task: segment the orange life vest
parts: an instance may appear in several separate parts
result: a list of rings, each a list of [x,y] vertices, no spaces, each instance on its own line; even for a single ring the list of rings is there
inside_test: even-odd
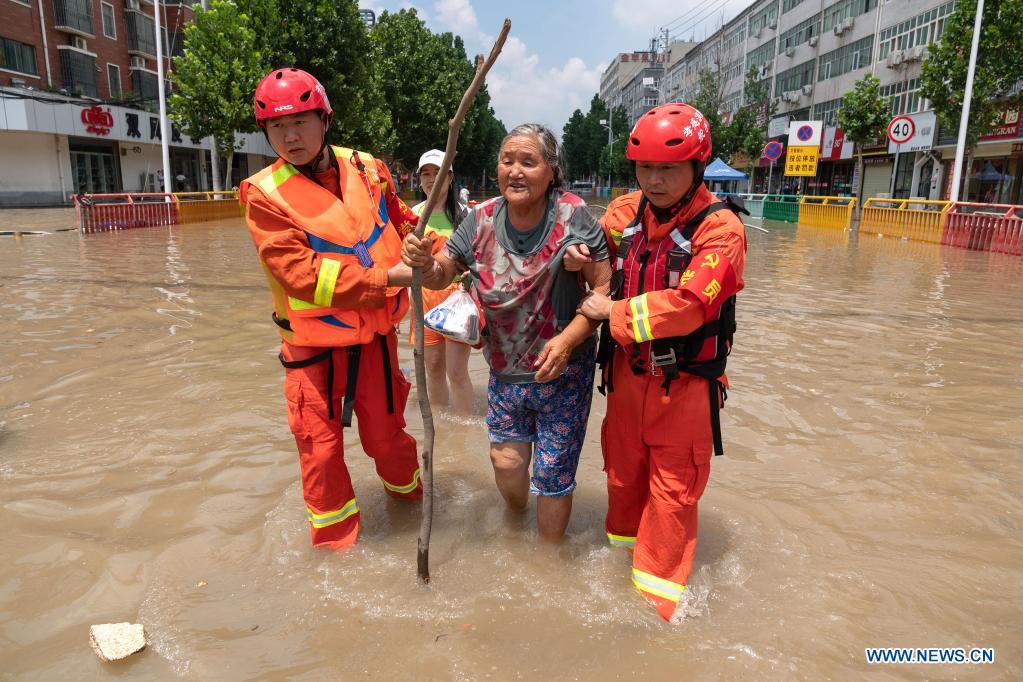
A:
[[[324,347],[352,346],[369,343],[375,335],[386,335],[408,310],[408,296],[404,287],[387,288],[385,305],[377,308],[346,309],[332,306],[333,294],[342,263],[357,263],[364,267],[391,267],[400,261],[401,238],[388,218],[383,189],[375,161],[369,154],[331,146],[339,166],[342,199],[304,175],[291,164],[281,159],[244,181],[239,195],[244,198],[248,184],[259,188],[272,203],[303,229],[311,249],[317,252],[321,258],[313,301],[308,301],[289,295],[264,262],[263,266],[274,301],[274,319],[283,338],[297,345]]]

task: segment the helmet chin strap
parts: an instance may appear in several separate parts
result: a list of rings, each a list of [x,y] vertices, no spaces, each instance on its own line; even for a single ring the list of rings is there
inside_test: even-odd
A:
[[[307,163],[296,167],[299,171],[308,176],[314,174],[319,163],[323,156],[324,151],[328,145],[328,134],[330,122],[328,118],[324,115],[325,122],[321,145],[315,156]],[[328,168],[331,164],[330,159],[328,159]]]

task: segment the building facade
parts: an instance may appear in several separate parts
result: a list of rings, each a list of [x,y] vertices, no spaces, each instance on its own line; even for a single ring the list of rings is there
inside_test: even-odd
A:
[[[0,0],[0,206],[66,205],[73,193],[160,191],[163,185],[159,117],[154,4],[139,0]],[[189,139],[172,126],[170,145],[172,185],[175,191],[211,189],[210,141]],[[169,70],[170,58],[182,52],[184,26],[193,17],[190,0],[161,5],[165,66]],[[232,180],[236,183],[275,155],[262,136],[245,136],[244,153],[236,155]]]
[[[820,194],[848,194],[862,181],[864,197],[879,196],[947,198],[955,153],[956,130],[939,130],[930,103],[919,94],[921,68],[930,44],[939,41],[956,0],[758,0],[667,68],[666,79],[670,100],[691,101],[699,91],[700,74],[709,70],[715,74],[721,97],[721,113],[725,121],[742,106],[745,76],[752,67],[760,81],[768,81],[777,112],[768,136],[783,137],[789,120],[821,120],[825,125],[825,140],[817,177],[802,180],[802,191]],[[880,79],[882,94],[890,98],[890,116],[910,115],[918,131],[911,144],[896,146],[885,139],[864,147],[866,164],[862,178],[854,178],[853,146],[836,125],[842,97],[868,72]],[[1023,204],[1023,140],[1020,135],[1020,111],[1005,107],[999,129],[979,141],[973,165],[968,171],[963,199]],[[767,190],[764,176],[758,188]]]
[[[663,83],[666,72],[697,44],[692,42],[674,41],[665,50],[619,53],[604,71],[601,80],[600,97],[609,109],[625,108],[629,116],[629,126],[633,125],[639,116],[660,101],[667,101],[671,98]]]

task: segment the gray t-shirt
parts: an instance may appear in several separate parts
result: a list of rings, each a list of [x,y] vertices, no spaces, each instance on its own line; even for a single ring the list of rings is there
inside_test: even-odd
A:
[[[552,274],[553,289],[550,293],[554,313],[561,329],[571,321],[584,292],[577,273],[564,271],[562,260],[565,248],[573,244],[587,244],[593,260],[605,260],[608,256],[607,242],[599,221],[584,207],[573,212],[561,249],[549,264]],[[499,247],[516,256],[527,257],[541,250],[547,243],[555,226],[557,205],[553,191],[549,196],[544,217],[539,224],[524,231],[518,230],[508,222],[507,208],[501,198],[494,214],[494,228]],[[473,248],[477,234],[476,212],[470,212],[466,219],[459,224],[445,246],[447,255],[466,266],[478,281],[479,266]],[[503,372],[494,370],[497,377],[511,383],[526,383],[534,381],[534,374],[525,372],[519,367],[516,371]],[[591,344],[584,344],[577,348],[577,353],[587,350]],[[530,312],[523,310],[523,317],[529,316]]]

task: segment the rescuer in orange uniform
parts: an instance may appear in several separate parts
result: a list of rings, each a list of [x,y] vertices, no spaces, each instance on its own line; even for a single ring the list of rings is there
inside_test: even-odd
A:
[[[274,299],[273,320],[282,336],[280,359],[286,369],[285,392],[289,424],[298,445],[303,491],[313,544],[341,548],[356,542],[361,516],[343,452],[343,427],[350,426],[353,411],[357,415],[360,440],[389,495],[418,500],[422,493],[415,440],[405,432],[403,414],[410,386],[397,365],[395,325],[408,310],[407,286],[412,271],[400,263],[401,240],[418,219],[395,195],[393,181],[385,165],[368,154],[326,144],[332,110],[323,87],[312,75],[292,67],[273,71],[260,82],[254,96],[255,118],[281,159],[244,181],[239,189],[249,227]]]
[[[608,480],[609,506],[605,528],[611,545],[634,548],[632,583],[668,621],[681,598],[691,569],[697,538],[697,504],[707,484],[712,451],[722,452],[718,414],[725,397],[724,368],[734,329],[735,294],[741,290],[746,245],[744,227],[731,204],[720,203],[703,184],[703,172],[712,152],[708,121],[693,106],[671,103],[654,108],[641,117],[628,138],[627,158],[633,161],[640,190],[611,202],[602,222],[610,247],[614,273],[610,298],[593,293],[579,307],[590,319],[610,321],[604,331],[603,376],[608,402],[601,438]],[[586,261],[586,252],[575,246],[573,257]]]

